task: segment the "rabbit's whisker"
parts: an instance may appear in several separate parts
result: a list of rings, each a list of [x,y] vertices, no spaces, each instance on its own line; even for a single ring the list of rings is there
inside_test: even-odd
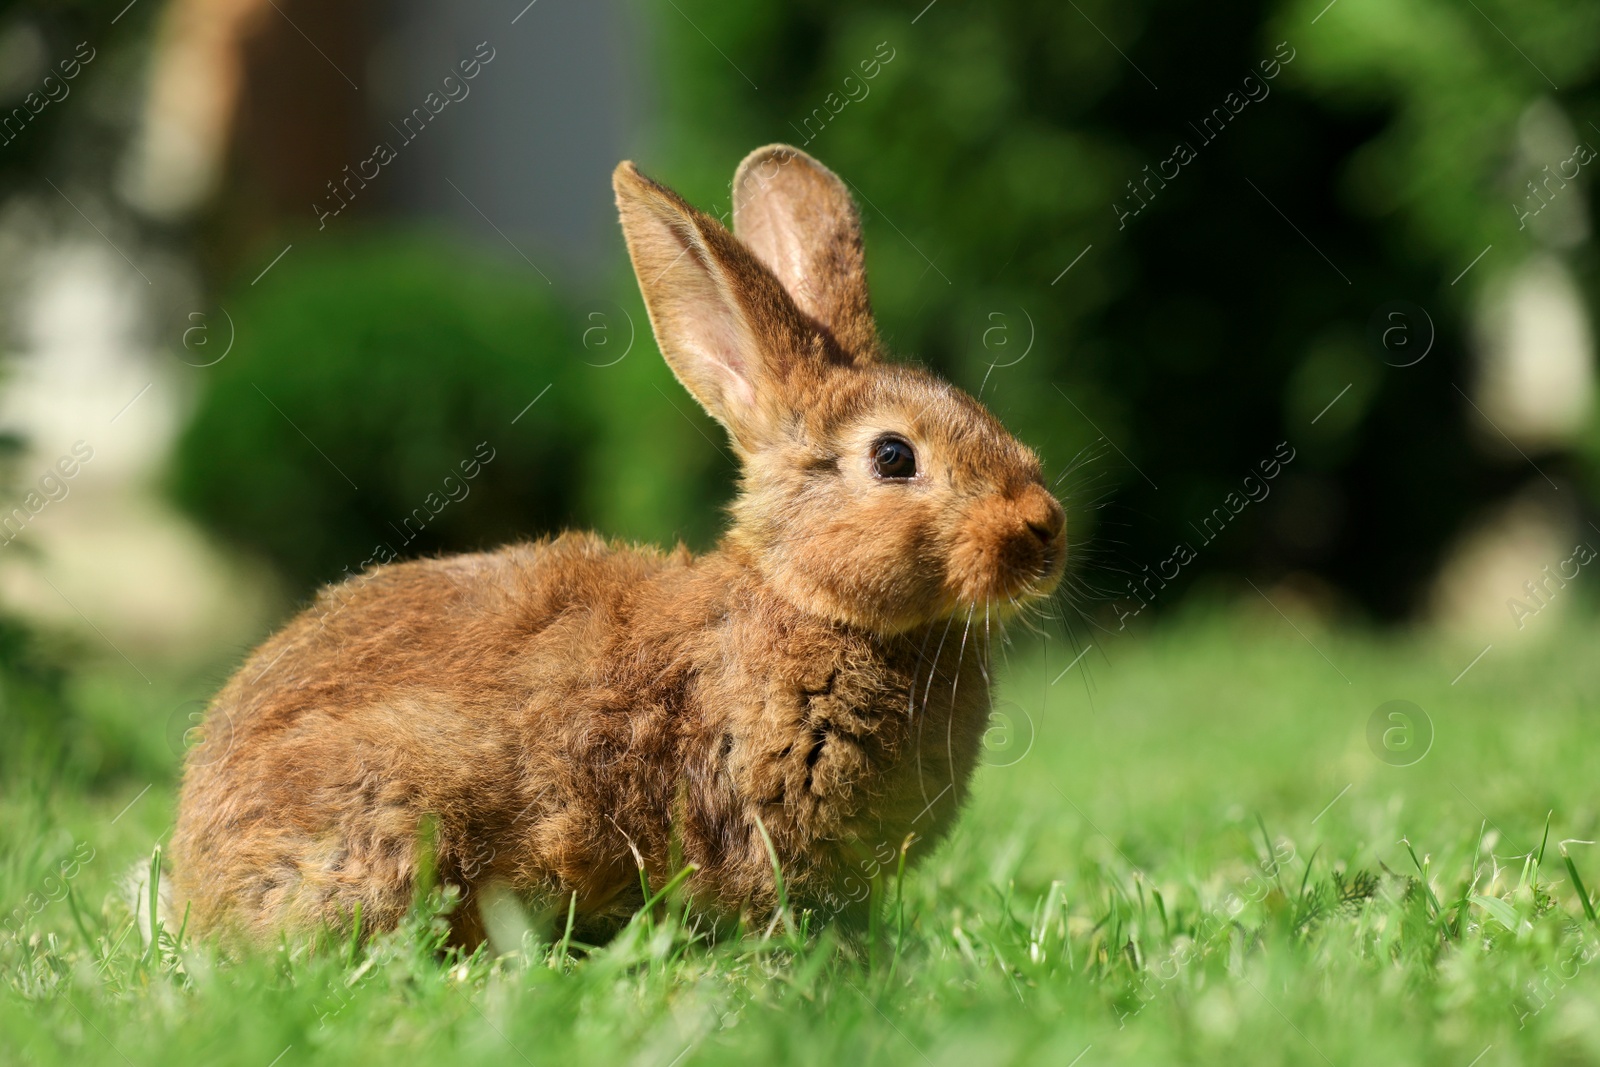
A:
[[[915,759],[919,786],[923,800],[928,800],[923,774],[922,755],[923,727],[926,717],[929,697],[931,692],[934,677],[941,661],[944,644],[954,620],[953,615],[948,621],[942,634],[933,659],[929,667],[928,681],[924,685],[922,716],[917,719],[917,735]]]
[[[989,657],[994,655],[994,638],[990,637],[989,628],[990,605],[992,601],[984,600],[984,649],[978,658],[978,669],[984,676],[984,689],[994,689],[994,682],[989,677]]]
[[[915,719],[915,694],[922,664],[926,659],[926,649],[932,634],[932,626],[926,630],[920,649],[917,662],[913,668],[908,703],[908,720]],[[930,670],[929,683],[931,684],[932,674]]]
[[[958,654],[956,672],[952,679],[950,713],[947,718],[947,735],[946,739],[947,757],[947,769],[951,779],[951,785],[955,786],[955,763],[953,755],[953,727],[956,716],[956,701],[961,669],[964,665],[966,646],[976,608],[975,603],[969,610],[962,634],[961,642]]]

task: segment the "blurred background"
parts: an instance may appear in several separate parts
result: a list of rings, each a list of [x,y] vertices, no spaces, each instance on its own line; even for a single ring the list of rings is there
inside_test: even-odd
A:
[[[0,437],[0,697],[10,743],[0,762],[56,762],[92,780],[171,764],[204,701],[250,648],[320,586],[385,559],[477,548],[575,526],[704,550],[716,541],[735,474],[716,427],[675,383],[656,352],[615,221],[608,175],[623,157],[725,218],[732,170],[749,149],[778,140],[803,146],[852,183],[863,211],[873,297],[888,345],[978,395],[1043,458],[1068,507],[1076,560],[1060,623],[1083,633],[1122,634],[1191,603],[1227,601],[1333,626],[1439,628],[1467,643],[1535,642],[1592,603],[1600,445],[1596,416],[1591,178],[1600,165],[1600,7],[1570,0],[1276,0],[1219,5],[1143,0],[875,2],[616,0],[313,3],[308,0],[35,0],[0,6]]]

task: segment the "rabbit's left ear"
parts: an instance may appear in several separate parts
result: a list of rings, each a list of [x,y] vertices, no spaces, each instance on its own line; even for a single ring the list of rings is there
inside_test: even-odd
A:
[[[860,218],[846,185],[839,177],[808,154],[790,146],[777,144],[752,151],[738,166],[732,185],[734,232],[779,280],[802,312],[830,333],[845,356],[859,363],[876,359],[878,346],[866,280]]]
[[[721,223],[688,205],[676,193],[640,174],[630,162],[618,165],[613,176],[623,233],[660,350],[676,376],[709,413],[726,427],[739,451],[756,451],[786,421],[803,389],[803,376],[826,361],[825,339],[803,316],[778,280]]]

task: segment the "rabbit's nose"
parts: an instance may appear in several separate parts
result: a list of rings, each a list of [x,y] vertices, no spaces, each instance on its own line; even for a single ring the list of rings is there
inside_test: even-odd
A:
[[[1019,503],[1024,523],[1042,545],[1048,548],[1053,545],[1061,538],[1065,524],[1065,515],[1061,505],[1042,488],[1027,493]]]

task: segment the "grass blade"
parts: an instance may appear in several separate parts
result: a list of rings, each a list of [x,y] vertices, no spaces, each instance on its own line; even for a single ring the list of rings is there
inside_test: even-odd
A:
[[[1408,838],[1402,838],[1401,842],[1405,847],[1418,871],[1424,888],[1433,910],[1433,914],[1437,917],[1442,910],[1441,905],[1429,882],[1427,872],[1416,853]]]
[[[894,906],[896,935],[894,949],[886,981],[886,988],[893,982],[902,952],[905,933],[905,910],[903,893],[908,851],[916,837],[914,831],[906,836],[899,850],[896,873]]]
[[[1307,861],[1306,867],[1299,890],[1297,899],[1304,899],[1311,872],[1316,856],[1320,851],[1321,845],[1319,844]]]
[[[694,864],[688,864],[676,874],[657,892],[646,900],[640,912],[647,912],[679,886],[699,868]]]
[[[570,897],[568,914],[564,933],[551,962],[553,966],[558,966],[560,961],[565,960],[572,942],[572,935],[575,923],[575,918],[577,894],[575,889]]]
[[[159,885],[161,869],[161,850],[158,844],[152,852],[149,883],[149,923],[150,943],[145,957],[154,963],[159,963],[161,956],[160,940],[161,924],[159,913]]]
[[[1520,920],[1514,908],[1507,902],[1499,898],[1481,895],[1472,895],[1471,902],[1484,909],[1493,918],[1507,929],[1515,933],[1520,925]]]
[[[70,883],[66,887],[66,895],[69,911],[76,927],[83,938],[86,946],[92,954],[95,946],[95,939],[91,936],[80,906]]]
[[[181,952],[190,914],[191,906],[191,902],[185,902],[184,913],[181,921],[179,930],[174,943],[174,953]]]
[[[346,967],[354,966],[360,943],[362,920],[362,900],[356,899],[353,909],[353,918],[350,938],[347,946],[346,959]]]
[[[755,823],[769,857],[773,869],[777,909],[762,939],[769,939],[779,920],[784,920],[788,931],[792,933],[794,928],[792,919],[789,915],[787,896],[779,860],[763,820],[756,814]]]
[[[1600,919],[1597,919],[1596,912],[1587,890],[1569,853],[1563,846],[1560,851],[1580,901],[1584,914],[1592,924],[1600,925]]]
[[[1280,872],[1280,867],[1275,858],[1275,850],[1262,817],[1258,811],[1256,816],[1266,850],[1266,857],[1263,869],[1270,872],[1279,891],[1283,891]]]

